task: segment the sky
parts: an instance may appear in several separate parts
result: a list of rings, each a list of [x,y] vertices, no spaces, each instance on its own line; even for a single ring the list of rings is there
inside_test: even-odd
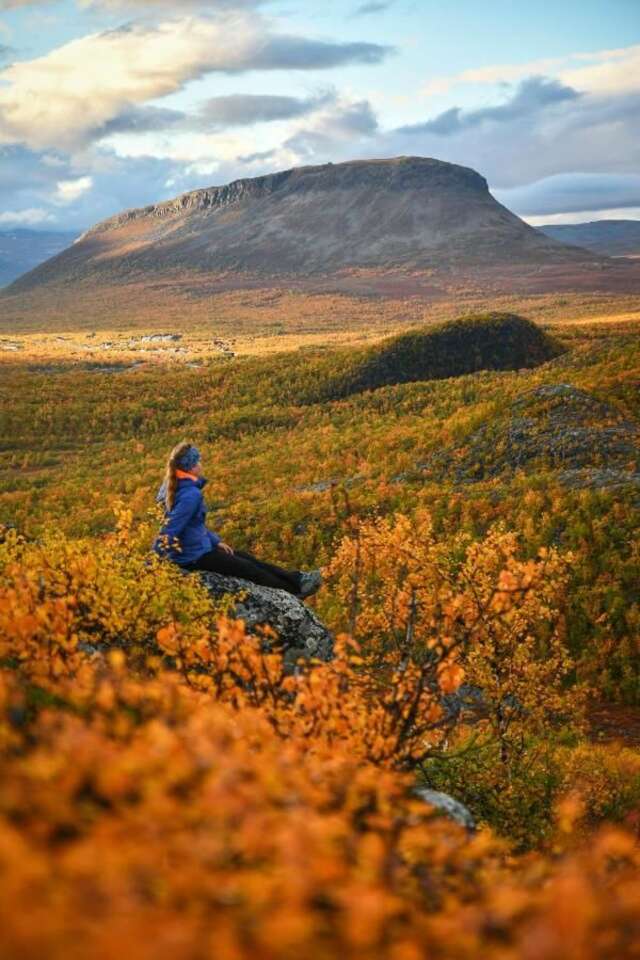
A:
[[[121,210],[162,201],[186,191],[304,165],[406,155],[431,157],[469,167],[484,175],[495,198],[532,224],[570,223],[609,218],[640,219],[640,0],[483,0],[213,0],[0,0],[0,229],[82,230]]]

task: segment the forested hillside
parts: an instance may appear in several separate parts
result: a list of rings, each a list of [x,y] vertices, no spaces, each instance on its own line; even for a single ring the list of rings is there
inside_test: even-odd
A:
[[[421,957],[560,960],[571,937],[586,958],[623,958],[638,935],[640,754],[631,723],[614,742],[602,715],[635,717],[640,700],[640,547],[640,358],[636,323],[573,323],[545,329],[516,314],[490,312],[356,346],[310,346],[269,356],[221,356],[190,362],[90,362],[61,356],[47,360],[7,353],[2,364],[2,451],[0,465],[0,778],[0,865],[8,877],[0,918],[10,957],[115,957],[125,949],[147,957],[285,960],[291,957],[416,960]],[[248,633],[199,582],[149,554],[161,515],[154,499],[170,448],[184,438],[202,450],[209,524],[234,546],[303,569],[321,566],[325,585],[308,603],[336,637],[334,659],[286,670],[275,636]],[[478,827],[472,833],[443,817],[419,793],[429,787],[464,802]]]

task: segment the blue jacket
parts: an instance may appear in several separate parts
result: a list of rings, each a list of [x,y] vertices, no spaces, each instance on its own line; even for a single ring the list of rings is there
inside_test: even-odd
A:
[[[181,565],[191,563],[204,554],[216,548],[222,537],[208,530],[205,524],[205,516],[207,509],[201,489],[207,482],[206,478],[200,477],[195,480],[184,478],[178,479],[174,505],[170,512],[165,512],[165,521],[152,546],[153,551],[159,556],[168,558]],[[163,482],[156,496],[156,502],[164,502],[165,486]]]

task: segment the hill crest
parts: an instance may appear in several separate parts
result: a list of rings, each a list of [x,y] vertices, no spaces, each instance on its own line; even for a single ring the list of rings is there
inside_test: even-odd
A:
[[[83,233],[79,240],[122,226],[135,220],[150,218],[158,218],[192,212],[215,211],[239,203],[269,197],[285,188],[300,192],[311,189],[352,188],[362,183],[389,189],[406,189],[428,175],[432,186],[455,185],[462,189],[471,189],[489,193],[487,180],[471,168],[434,159],[415,156],[400,156],[390,159],[355,160],[317,165],[306,165],[252,178],[240,178],[223,185],[200,188],[183,193],[172,199],[137,208],[132,208],[101,221]]]

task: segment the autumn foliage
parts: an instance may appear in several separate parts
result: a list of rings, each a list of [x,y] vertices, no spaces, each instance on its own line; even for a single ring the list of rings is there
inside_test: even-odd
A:
[[[313,404],[317,392],[343,381],[363,352],[380,359],[394,343],[337,350],[326,342],[268,356],[238,356],[232,361],[197,354],[190,359],[201,366],[149,362],[129,371],[109,364],[104,352],[90,364],[84,351],[58,356],[57,349],[71,351],[73,342],[42,334],[43,356],[3,355],[0,383],[0,522],[11,523],[32,538],[57,528],[72,537],[97,537],[111,529],[113,497],[122,498],[137,520],[144,520],[160,481],[168,449],[187,433],[204,453],[209,479],[206,494],[211,523],[231,544],[302,568],[330,562],[335,541],[348,532],[349,515],[362,519],[399,512],[411,518],[418,507],[429,510],[437,537],[453,539],[460,531],[480,541],[499,520],[518,537],[523,557],[534,559],[542,547],[574,556],[568,572],[566,634],[576,673],[612,701],[640,704],[640,653],[638,648],[640,553],[637,532],[640,516],[634,465],[613,484],[593,482],[575,488],[561,477],[559,466],[535,460],[508,474],[503,473],[505,430],[531,411],[517,405],[537,390],[567,384],[607,404],[631,425],[640,418],[638,338],[632,323],[557,324],[569,312],[565,298],[552,298],[526,309],[528,315],[556,320],[552,332],[573,349],[534,370],[484,372],[442,380],[396,382]],[[477,448],[477,436],[490,426],[480,479],[464,475],[460,484],[449,474],[437,479],[423,469],[439,452],[465,463]],[[334,486],[348,489],[352,510],[333,509]],[[334,597],[323,593],[316,601],[323,617],[335,608]],[[535,419],[544,426],[551,402],[536,404]],[[261,308],[275,327],[279,302]],[[371,322],[383,304],[361,303]],[[236,298],[229,317],[235,324],[243,308]],[[201,341],[210,343],[210,327],[201,327]],[[417,326],[416,304],[405,304]],[[594,463],[595,473],[606,472],[606,463]],[[327,323],[335,304],[327,298]],[[177,324],[179,319],[163,316],[163,324]],[[101,333],[84,344],[100,344]],[[545,432],[533,439],[544,446]],[[413,332],[399,342],[410,345]]]
[[[535,460],[504,472],[506,437],[517,455],[521,397],[562,382],[609,404],[631,439],[640,413],[638,338],[624,323],[554,326],[569,351],[532,371],[495,370],[440,380],[401,382],[397,372],[411,359],[413,332],[372,350],[362,339],[401,329],[397,307],[363,297],[356,307],[368,334],[348,350],[330,349],[298,296],[266,299],[248,312],[241,293],[216,302],[225,322],[250,338],[259,329],[310,337],[303,350],[222,361],[211,355],[208,323],[144,307],[182,330],[199,366],[153,363],[101,372],[105,356],[73,355],[74,339],[54,347],[49,324],[36,353],[3,358],[0,407],[0,960],[335,960],[625,960],[640,955],[640,752],[631,744],[595,742],[588,711],[594,699],[640,704],[640,563],[637,461],[622,464],[611,485],[603,462],[588,464],[588,485],[573,484],[580,471]],[[323,566],[324,588],[308,601],[336,636],[334,660],[286,668],[277,637],[266,627],[254,635],[198,582],[148,553],[161,516],[152,506],[166,453],[186,433],[205,452],[210,525],[234,545],[298,567]],[[466,804],[479,829],[470,834],[421,799],[422,788],[444,791]],[[482,436],[483,471],[436,476],[424,467],[442,450],[458,464],[472,459]],[[346,336],[352,302],[337,295],[317,295],[335,336]],[[533,316],[563,319],[567,301],[546,297],[529,305]],[[543,400],[526,434],[544,446],[548,404]],[[86,328],[114,308],[98,294]],[[423,307],[407,299],[405,323],[423,322]],[[355,376],[364,357],[377,362],[377,378]],[[513,297],[499,307],[520,311]]]
[[[59,535],[31,544],[7,530],[0,548],[0,847],[2,956],[9,960],[137,957],[143,960],[334,958],[537,958],[630,958],[640,933],[640,854],[632,826],[589,826],[596,799],[624,787],[633,803],[633,761],[619,760],[615,779],[586,744],[570,784],[554,800],[549,836],[539,851],[522,855],[484,826],[472,835],[436,813],[415,794],[416,776],[446,755],[469,727],[450,707],[463,682],[483,684],[486,716],[480,719],[483,740],[507,751],[501,761],[508,770],[527,752],[527,742],[566,725],[577,694],[561,689],[569,663],[562,646],[562,611],[568,559],[554,553],[523,560],[513,536],[499,528],[483,543],[439,541],[428,514],[351,524],[328,573],[336,601],[352,630],[339,633],[335,660],[286,673],[274,635],[253,636],[211,601],[198,584],[143,552],[149,529],[136,529],[126,511],[120,511],[114,532],[102,541],[72,542]],[[498,720],[509,696],[520,703],[507,727]]]

